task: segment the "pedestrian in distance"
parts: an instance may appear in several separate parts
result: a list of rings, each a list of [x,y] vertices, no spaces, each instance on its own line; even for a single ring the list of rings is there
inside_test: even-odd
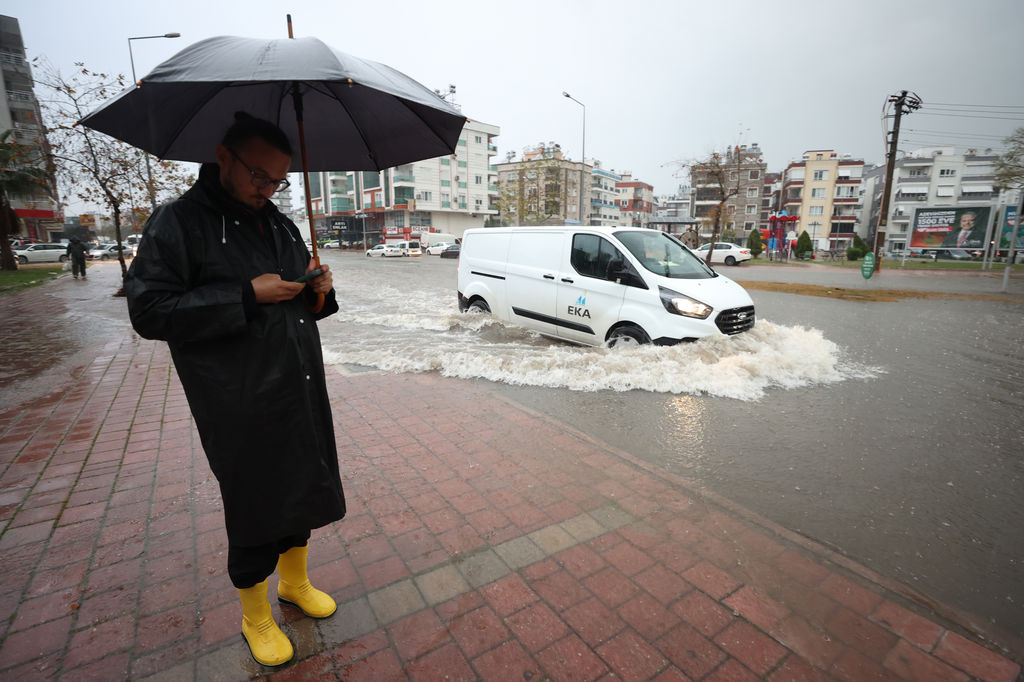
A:
[[[66,254],[71,262],[71,266],[74,278],[78,279],[80,275],[82,279],[86,279],[86,259],[87,247],[76,237],[72,237],[66,249]]]
[[[278,569],[278,600],[297,606],[307,617],[326,618],[337,610],[332,596],[311,586],[307,573],[307,551],[311,530],[341,519],[346,511],[316,320],[338,311],[330,268],[324,264],[319,275],[296,227],[268,198],[286,186],[293,151],[289,139],[276,125],[239,112],[215,151],[216,163],[203,163],[196,184],[175,201],[158,208],[150,218],[125,283],[132,325],[144,338],[166,340],[199,432],[203,447],[222,494],[228,542],[228,576],[241,597],[242,633],[256,662],[272,667],[291,660],[295,649],[274,620],[267,594],[269,576]]]

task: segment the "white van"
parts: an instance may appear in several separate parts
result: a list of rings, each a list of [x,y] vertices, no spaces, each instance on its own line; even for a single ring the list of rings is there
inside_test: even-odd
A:
[[[752,299],[740,285],[714,271],[673,236],[656,230],[628,227],[493,227],[465,231],[458,270],[458,297],[460,310],[483,311],[551,337],[589,346],[650,343],[670,345],[711,335],[740,333],[753,327],[756,318]]]
[[[400,241],[395,243],[394,245],[401,249],[403,256],[422,256],[423,252],[420,245],[420,242],[416,240],[410,241]]]

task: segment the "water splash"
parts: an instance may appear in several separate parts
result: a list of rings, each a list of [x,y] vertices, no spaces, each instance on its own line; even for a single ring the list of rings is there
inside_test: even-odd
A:
[[[325,361],[329,364],[357,364],[394,372],[436,371],[448,377],[485,379],[509,384],[564,388],[580,391],[633,390],[680,394],[703,394],[745,400],[758,400],[771,388],[787,389],[876,376],[881,370],[845,361],[841,349],[818,330],[783,326],[762,320],[749,332],[733,337],[713,337],[671,347],[649,346],[613,349],[572,347],[503,323],[490,316],[462,314],[456,310],[432,311],[421,308],[419,312],[347,315],[338,321],[379,327],[375,342],[337,344],[325,340]],[[415,330],[420,334],[397,333]]]

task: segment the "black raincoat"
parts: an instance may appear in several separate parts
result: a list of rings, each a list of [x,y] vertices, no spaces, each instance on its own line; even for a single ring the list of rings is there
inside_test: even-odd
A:
[[[269,202],[262,211],[254,211],[231,197],[220,187],[216,164],[204,164],[198,182],[178,200],[159,207],[148,222],[125,284],[132,324],[142,337],[167,341],[212,470],[221,486],[229,543],[239,546],[257,546],[331,523],[345,516],[345,505],[316,320],[338,311],[333,289],[320,313],[312,315],[307,304],[315,300],[310,288],[290,301],[273,304],[257,304],[250,281],[264,273],[279,273],[283,280],[293,280],[303,274],[310,257],[296,227]]]

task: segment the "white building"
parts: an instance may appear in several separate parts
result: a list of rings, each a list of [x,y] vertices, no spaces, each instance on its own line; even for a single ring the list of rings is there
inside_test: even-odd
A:
[[[886,228],[886,250],[890,252],[902,252],[907,242],[909,226],[915,208],[948,207],[979,205],[997,205],[1001,195],[995,191],[995,163],[998,157],[990,151],[980,155],[975,149],[967,149],[960,153],[952,146],[922,148],[913,151],[895,162],[892,192],[890,196],[888,224]],[[877,227],[885,168],[881,166],[866,173],[860,233],[873,235]]]
[[[309,186],[314,222],[319,232],[337,230],[366,231],[375,243],[383,236],[410,238],[424,231],[436,231],[461,235],[466,229],[483,226],[486,218],[497,214],[497,172],[489,161],[498,152],[493,140],[500,132],[500,127],[476,121],[468,121],[463,129],[454,154],[411,163],[381,171],[311,173]]]

